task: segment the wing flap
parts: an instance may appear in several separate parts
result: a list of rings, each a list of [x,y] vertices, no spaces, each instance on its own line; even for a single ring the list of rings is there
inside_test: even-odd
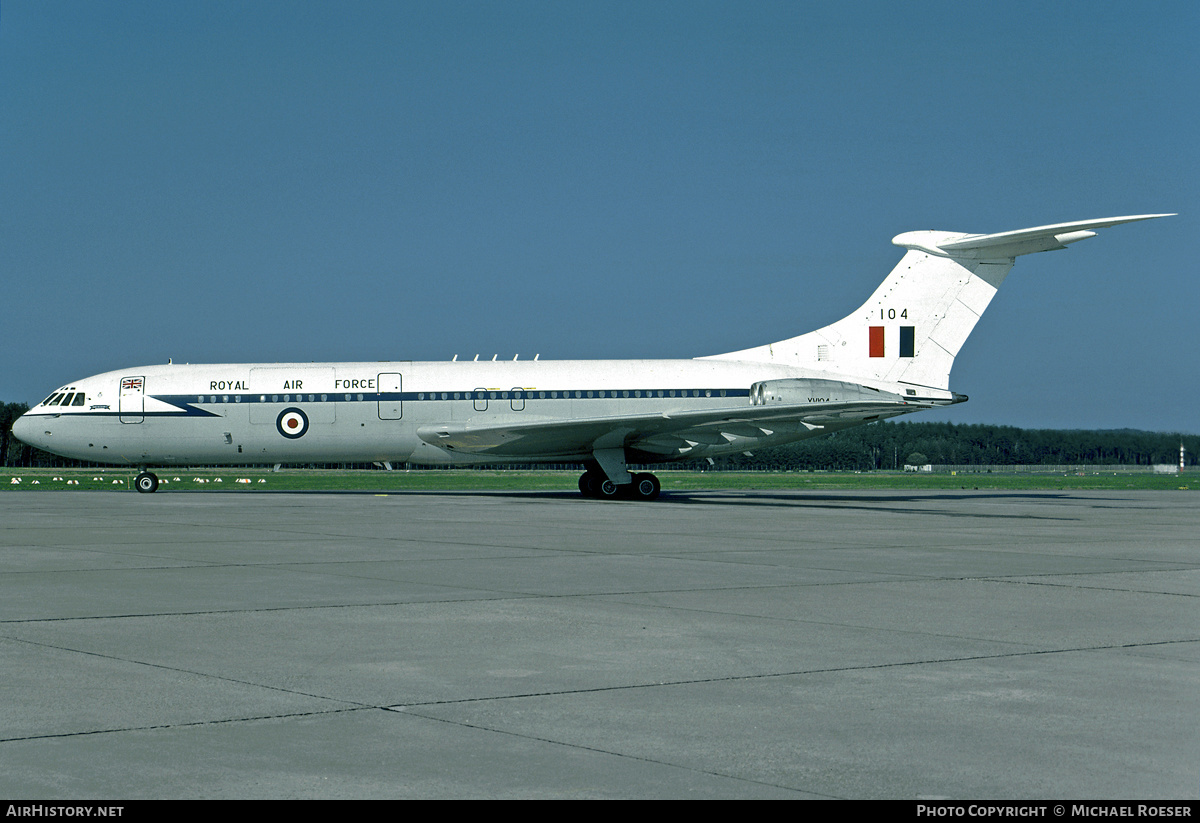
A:
[[[662,454],[678,453],[697,445],[722,446],[768,437],[782,433],[806,431],[837,422],[855,422],[914,411],[927,405],[901,400],[876,400],[765,406],[745,406],[729,409],[615,416],[568,420],[530,420],[490,423],[468,422],[419,426],[417,434],[425,442],[452,452],[512,458],[563,457],[573,455],[588,459],[596,449],[622,447]]]

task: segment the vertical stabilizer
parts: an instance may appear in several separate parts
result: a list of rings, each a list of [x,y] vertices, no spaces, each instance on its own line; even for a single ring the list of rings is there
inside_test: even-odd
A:
[[[996,234],[980,235],[931,231],[908,232],[895,237],[892,242],[909,250],[867,301],[855,313],[817,331],[756,348],[714,356],[713,358],[768,362],[859,378],[902,383],[947,390],[954,359],[1019,255],[1064,248],[1070,243],[1095,236],[1093,229],[1169,215],[1138,215],[1051,225]]]

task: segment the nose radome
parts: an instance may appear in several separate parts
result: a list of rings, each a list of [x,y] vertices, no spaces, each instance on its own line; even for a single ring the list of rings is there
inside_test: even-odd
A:
[[[11,430],[13,436],[25,443],[36,447],[40,447],[45,436],[39,429],[39,422],[26,414],[14,421]]]

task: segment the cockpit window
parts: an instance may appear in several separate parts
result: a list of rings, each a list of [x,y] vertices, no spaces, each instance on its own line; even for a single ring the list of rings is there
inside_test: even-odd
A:
[[[86,396],[84,392],[78,392],[75,397],[72,406],[84,406],[86,401]]]
[[[57,405],[65,395],[62,393],[57,393],[45,404],[49,406]]]
[[[67,393],[64,397],[61,403],[62,406],[70,406],[74,397],[74,393]]]

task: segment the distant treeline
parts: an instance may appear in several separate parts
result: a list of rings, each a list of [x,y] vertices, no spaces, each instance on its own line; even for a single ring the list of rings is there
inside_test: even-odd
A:
[[[1070,430],[1026,429],[994,425],[884,421],[769,449],[753,450],[752,456],[737,455],[715,459],[715,468],[734,470],[854,470],[899,469],[908,464],[1004,466],[1028,464],[1075,465],[1119,464],[1130,465],[1178,464],[1180,442],[1186,449],[1185,464],[1194,467],[1200,452],[1200,436],[1130,430]],[[11,424],[29,408],[25,404],[11,403],[0,405],[0,467],[62,467],[98,465],[56,457],[21,443],[11,436]]]
[[[753,470],[854,470],[897,469],[909,464],[1004,466],[1034,464],[1049,465],[1133,465],[1178,464],[1180,442],[1185,446],[1185,465],[1196,465],[1200,436],[1130,430],[1074,430],[1028,429],[995,425],[884,421],[769,449],[755,450],[752,457],[741,455],[718,459],[723,468]]]

